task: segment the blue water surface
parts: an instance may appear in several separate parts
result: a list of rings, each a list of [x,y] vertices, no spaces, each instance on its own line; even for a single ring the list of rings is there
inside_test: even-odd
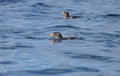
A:
[[[120,76],[120,0],[0,0],[0,76]],[[64,40],[60,42],[54,42],[49,40],[49,33],[56,32],[54,31],[60,32],[65,37],[71,36],[81,38],[78,40]],[[66,11],[70,12],[70,15],[77,15],[82,17],[75,19],[64,19],[61,13],[62,11]]]

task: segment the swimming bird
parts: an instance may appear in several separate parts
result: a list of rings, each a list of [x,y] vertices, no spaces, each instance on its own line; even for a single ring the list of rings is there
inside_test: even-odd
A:
[[[48,35],[52,37],[56,40],[69,40],[78,39],[75,37],[68,37],[64,38],[60,32],[54,32],[52,33],[51,33]]]
[[[65,19],[69,19],[78,18],[81,16],[70,16],[69,13],[70,12],[62,11],[62,13]]]

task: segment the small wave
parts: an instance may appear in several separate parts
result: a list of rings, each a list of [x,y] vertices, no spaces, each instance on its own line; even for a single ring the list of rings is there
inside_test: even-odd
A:
[[[17,45],[14,47],[19,48],[33,48],[33,46],[23,45]]]
[[[0,46],[0,49],[5,49],[3,50],[11,49],[15,49],[15,47],[13,46]]]
[[[0,2],[4,2],[15,3],[18,1],[21,1],[19,0],[0,0]]]
[[[41,15],[33,14],[25,14],[22,16],[29,17],[37,17]]]
[[[32,36],[28,36],[24,38],[29,39],[38,40],[47,39],[45,38],[41,38]]]
[[[28,13],[30,14],[25,14],[21,15],[25,18],[24,19],[32,20],[36,20],[41,19],[41,16],[37,14]]]
[[[71,56],[71,58],[80,59],[90,59],[99,60],[106,61],[110,59],[111,59],[111,57],[107,57],[95,55],[89,54],[78,54],[80,55],[76,54],[78,55]]]
[[[0,49],[8,50],[12,49],[21,48],[33,48],[33,46],[23,45],[18,44],[20,45],[8,46],[0,46]]]
[[[108,14],[106,15],[102,15],[98,16],[98,20],[100,18],[102,20],[106,20],[112,22],[119,22],[120,20],[120,14]]]
[[[95,35],[94,33],[90,32],[79,32],[79,34],[83,35],[89,37],[87,36],[91,37]]]
[[[69,55],[73,54],[73,52],[64,52],[61,54]]]
[[[0,19],[0,22],[4,22],[4,20]]]
[[[85,67],[75,67],[75,69],[76,69],[80,72],[99,72],[99,70],[91,68]]]
[[[43,70],[35,70],[25,71],[29,73],[42,74],[61,74],[66,73],[73,72],[73,70],[65,69],[47,69]]]
[[[105,49],[106,50],[102,50],[100,51],[109,52],[113,52],[111,50]]]
[[[104,43],[109,46],[108,47],[110,46],[108,45],[115,47],[117,46],[115,45],[119,46],[120,45],[119,41],[120,43],[120,34],[118,33],[112,33],[114,34],[108,33],[102,33],[104,32],[99,33],[85,32],[81,32],[79,33],[87,37],[89,36],[89,37],[88,41],[98,42]],[[89,39],[90,39],[91,40],[89,40]]]
[[[116,70],[116,72],[120,72],[120,70]]]
[[[2,61],[1,60],[0,65],[3,64],[3,65],[6,64],[15,64],[15,62],[9,61]]]
[[[120,14],[108,14],[105,16],[117,17],[119,17],[120,19]]]
[[[105,15],[99,15],[91,17],[90,20],[93,20],[98,22],[101,21],[99,22],[104,21],[108,21],[112,23],[115,22],[119,22],[120,20],[120,14],[107,14]]]
[[[114,31],[117,33],[120,35],[120,31]]]
[[[95,36],[97,37],[101,38],[99,37],[104,38],[106,38],[109,39],[107,38],[112,39],[119,38],[120,36],[119,34],[114,34],[104,33],[100,33],[97,35]]]
[[[52,7],[52,6],[42,3],[37,3],[31,6],[34,7],[41,7],[39,6],[44,7]]]
[[[78,27],[67,25],[68,26],[58,25],[56,26],[46,27],[49,28],[56,28],[54,29],[59,28],[64,28],[75,29],[79,29],[79,27]]]
[[[120,45],[119,41],[120,43],[120,34],[117,34],[113,33],[115,34],[104,33],[100,33],[96,35],[95,38],[98,38],[94,41],[101,42],[105,42],[106,44],[107,45],[109,46],[107,47],[116,47],[116,45]]]
[[[13,3],[24,2],[23,0],[0,0],[0,5],[5,5]]]
[[[105,15],[100,15],[95,17],[99,17],[108,18],[112,17],[113,19],[113,17],[116,18],[120,18],[120,14],[107,14]]]
[[[110,43],[109,45],[109,43],[104,46],[106,47],[113,48],[118,47],[114,44]]]
[[[115,62],[120,63],[120,61],[118,60],[108,60],[110,61],[106,61],[110,63],[111,61],[112,63]]]

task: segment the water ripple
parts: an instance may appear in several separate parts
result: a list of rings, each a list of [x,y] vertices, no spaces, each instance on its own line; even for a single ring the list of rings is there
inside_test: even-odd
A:
[[[24,38],[28,39],[37,40],[42,40],[47,38],[42,38],[31,36],[27,36]]]
[[[3,64],[3,65],[6,64],[17,64],[15,62],[9,61],[2,61],[1,63],[0,61],[0,65]]]
[[[78,55],[71,56],[71,58],[80,59],[92,59],[97,60],[106,61],[112,58],[113,57],[107,57],[95,55],[89,54],[78,54],[80,55],[76,54]]]
[[[37,3],[33,5],[31,6],[33,7],[52,7],[52,6],[42,3]]]
[[[56,26],[46,27],[49,28],[64,28],[75,29],[79,29],[79,27],[72,26],[68,25],[66,26],[62,25],[58,25]]]
[[[14,47],[19,48],[33,48],[33,46],[23,45],[17,45]]]
[[[3,50],[11,49],[15,49],[15,47],[13,46],[0,46],[0,49],[5,49]]]
[[[109,47],[116,47],[116,45],[120,45],[119,41],[120,43],[120,34],[114,34],[104,33],[100,33],[93,36],[97,39],[93,40],[96,42],[102,42],[107,43],[105,44]]]
[[[3,5],[7,5],[13,3],[24,2],[23,0],[0,0],[0,4]]]
[[[99,70],[91,68],[85,67],[75,67],[75,69],[76,69],[80,72],[99,72]]]
[[[120,70],[116,70],[116,72],[120,72]]]
[[[116,47],[120,45],[120,34],[118,33],[112,33],[114,34],[109,33],[105,33],[103,32],[99,33],[85,32],[80,32],[81,35],[88,37],[89,36],[88,42],[90,38],[90,41],[97,42],[105,43],[105,47]]]
[[[120,14],[107,14],[106,16],[112,17],[116,17],[120,18]]]
[[[106,21],[106,20],[110,22],[119,22],[120,20],[120,14],[105,14],[107,15],[102,15],[98,16],[98,19],[102,18],[101,19]]]
[[[108,49],[105,49],[100,51],[108,52],[112,52],[112,51]]]
[[[106,61],[110,63],[111,62],[115,62],[120,63],[120,61],[118,60],[108,60],[110,61]]]
[[[28,17],[40,17],[40,15],[36,14],[32,14],[28,13],[30,14],[23,14],[23,16]]]
[[[64,73],[75,72],[73,70],[65,69],[46,69],[44,70],[35,70],[25,71],[29,73],[44,74],[60,74]]]
[[[24,48],[33,48],[33,46],[29,46],[24,44],[20,44],[14,43],[16,44],[4,44],[0,46],[0,49],[8,50],[12,49],[11,50],[13,49]]]

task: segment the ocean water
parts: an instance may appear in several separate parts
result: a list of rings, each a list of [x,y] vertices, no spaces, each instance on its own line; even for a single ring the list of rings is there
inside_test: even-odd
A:
[[[120,0],[0,0],[0,76],[120,76]],[[54,31],[60,32],[65,37],[74,36],[83,39],[75,40],[64,40],[60,42],[51,42],[49,39],[49,33],[56,32]],[[69,11],[71,15],[77,15],[82,17],[75,19],[64,19],[61,13],[63,11]]]

